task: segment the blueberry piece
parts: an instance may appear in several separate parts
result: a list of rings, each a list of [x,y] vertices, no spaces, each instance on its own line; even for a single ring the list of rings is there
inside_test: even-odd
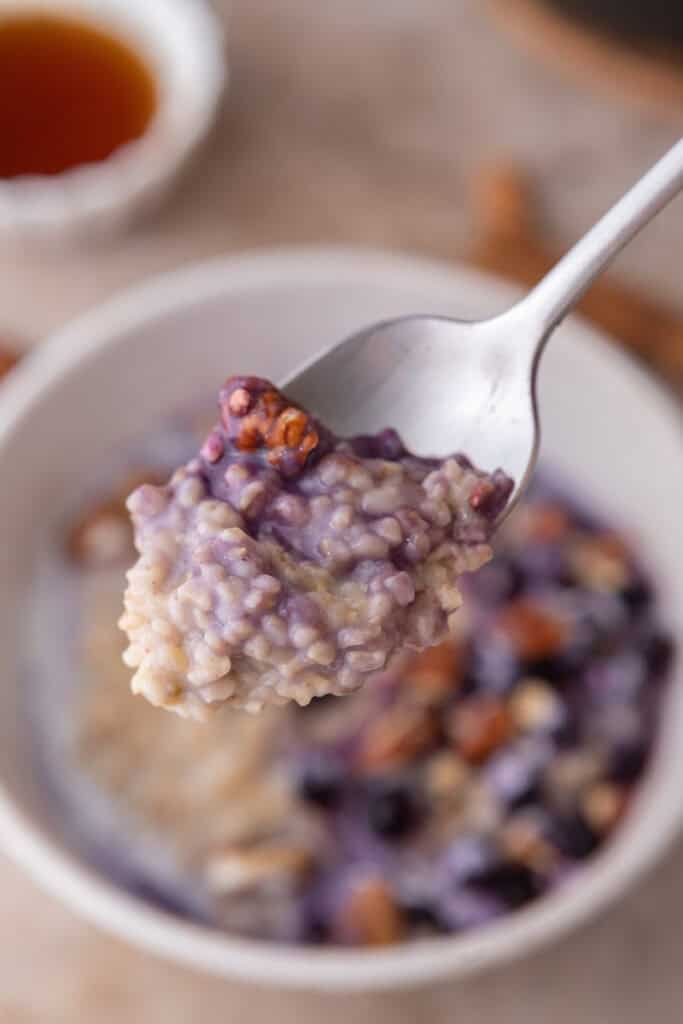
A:
[[[575,623],[571,633],[567,638],[563,647],[555,654],[532,660],[527,660],[524,665],[524,674],[536,676],[561,689],[571,684],[574,678],[584,670],[591,660],[602,641],[600,634],[594,623],[582,620]]]
[[[664,675],[669,669],[672,663],[675,649],[673,640],[668,633],[658,630],[650,635],[645,643],[644,654],[649,671],[656,676]]]
[[[599,641],[598,632],[593,622],[583,617],[575,621],[563,644],[557,651],[538,658],[526,659],[523,668],[523,674],[538,677],[555,686],[561,688],[582,670],[594,653]]]
[[[411,832],[418,824],[420,817],[418,802],[414,791],[404,784],[396,783],[373,786],[368,796],[367,814],[370,827],[377,835],[389,839],[399,839]]]
[[[567,706],[565,719],[552,734],[552,738],[559,749],[567,749],[578,745],[580,740],[580,725],[576,711],[573,707]]]
[[[395,462],[407,453],[399,434],[392,428],[387,428],[375,435],[358,435],[349,440],[353,453],[362,458],[377,458]]]
[[[526,865],[510,861],[502,861],[479,879],[477,885],[493,895],[511,909],[518,909],[538,896],[542,890],[542,883],[534,871]]]
[[[332,807],[338,803],[343,791],[343,769],[337,758],[320,753],[308,757],[301,768],[298,780],[298,792],[303,799],[323,807]]]
[[[643,773],[645,769],[649,751],[648,746],[644,741],[619,744],[610,754],[607,773],[610,780],[621,783],[630,783],[636,781]]]
[[[409,927],[420,931],[427,930],[433,930],[439,932],[444,930],[443,923],[435,907],[425,902],[417,901],[401,901],[400,906],[401,913]]]
[[[354,453],[361,458],[370,458],[374,457],[375,445],[375,437],[372,435],[358,435],[351,438],[349,442]]]
[[[590,615],[580,615],[572,624],[571,630],[560,650],[553,654],[544,657],[525,661],[524,674],[532,675],[541,678],[555,686],[562,687],[583,670],[594,654],[601,640],[601,635],[598,627]]]
[[[379,433],[376,437],[375,446],[376,457],[388,460],[397,460],[407,453],[400,436],[394,428],[386,428]]]
[[[568,646],[579,670],[595,654],[610,648],[629,624],[627,611],[623,602],[613,594],[583,593],[578,594],[576,611],[577,617],[575,628]]]
[[[636,576],[620,591],[620,597],[631,613],[637,615],[646,609],[651,605],[653,598],[652,588],[648,581],[641,577]]]
[[[561,686],[573,673],[572,663],[562,654],[552,657],[548,657],[526,661],[524,665],[524,674],[540,678],[555,686]]]
[[[490,839],[479,835],[464,835],[454,841],[447,853],[444,864],[444,881],[449,890],[467,883],[476,881],[487,873],[498,863],[499,857],[498,851]]]
[[[578,814],[555,818],[552,822],[549,829],[549,838],[563,855],[578,860],[588,857],[599,845],[599,838]]]
[[[326,943],[330,936],[330,930],[329,925],[320,917],[312,916],[303,923],[301,941],[311,945],[320,945]]]

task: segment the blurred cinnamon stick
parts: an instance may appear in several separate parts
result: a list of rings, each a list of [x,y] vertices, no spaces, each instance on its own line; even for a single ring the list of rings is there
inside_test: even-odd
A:
[[[478,266],[528,285],[535,284],[554,264],[563,252],[546,240],[540,216],[533,182],[517,165],[503,163],[481,169],[472,188],[472,208],[475,220],[475,239],[468,256]],[[683,393],[683,314],[655,300],[640,290],[608,275],[600,278],[585,295],[578,308],[583,315],[623,344],[634,354],[664,376],[674,388]]]
[[[0,381],[19,360],[19,354],[0,339]]]

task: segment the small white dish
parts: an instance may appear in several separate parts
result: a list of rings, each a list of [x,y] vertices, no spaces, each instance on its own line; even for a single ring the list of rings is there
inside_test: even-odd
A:
[[[222,25],[206,0],[57,0],[0,0],[0,18],[16,14],[42,12],[71,17],[109,31],[129,45],[148,65],[158,84],[158,107],[142,137],[122,146],[102,162],[85,164],[56,175],[29,175],[0,180],[0,238],[4,240],[61,240],[67,237],[108,233],[125,225],[165,195],[175,178],[208,133],[227,80]]]
[[[21,703],[22,608],[43,533],[54,529],[62,507],[110,453],[151,428],[186,399],[215,392],[216,382],[231,372],[263,373],[278,379],[318,349],[371,321],[418,311],[476,317],[506,308],[516,295],[506,284],[470,271],[360,250],[280,250],[226,260],[167,275],[112,301],[67,327],[22,363],[0,396],[0,537],[0,648],[3,654],[3,684],[0,688],[0,842],[38,881],[84,915],[136,945],[220,976],[301,989],[351,991],[423,986],[506,962],[547,944],[603,909],[655,862],[677,830],[683,811],[680,793],[683,766],[683,667],[680,661],[663,709],[662,725],[651,769],[622,828],[608,846],[562,887],[526,909],[478,931],[376,951],[294,948],[228,936],[184,921],[131,896],[85,863],[52,824],[48,797],[32,775]],[[579,320],[571,319],[559,330],[542,368],[541,397],[545,456],[618,521],[630,526],[659,582],[665,614],[679,632],[683,618],[683,535],[679,527],[683,495],[683,457],[680,412],[661,388],[621,352]]]

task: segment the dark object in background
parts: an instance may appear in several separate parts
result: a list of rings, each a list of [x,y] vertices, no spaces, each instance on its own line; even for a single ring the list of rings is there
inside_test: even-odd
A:
[[[564,13],[587,22],[598,28],[614,32],[634,40],[674,44],[683,44],[683,2],[679,0],[543,0],[546,4]]]

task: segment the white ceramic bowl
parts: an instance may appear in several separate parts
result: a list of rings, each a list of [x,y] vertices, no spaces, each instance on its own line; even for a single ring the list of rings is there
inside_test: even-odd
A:
[[[43,794],[27,769],[22,740],[19,672],[22,597],[31,575],[35,533],[51,527],[55,512],[107,454],[151,426],[185,397],[211,392],[228,372],[249,371],[278,377],[314,350],[373,320],[414,311],[474,316],[504,308],[514,293],[505,285],[472,272],[360,251],[299,250],[247,256],[168,275],[105,305],[65,329],[21,366],[0,400],[0,452],[2,564],[0,568],[0,648],[3,653],[3,684],[0,690],[0,837],[6,848],[40,882],[91,919],[140,946],[220,975],[301,988],[351,991],[425,984],[505,961],[545,944],[614,900],[658,856],[675,831],[681,817],[683,768],[683,678],[680,671],[666,701],[656,757],[633,810],[615,839],[577,878],[530,908],[477,932],[374,952],[296,949],[233,938],[189,924],[136,900],[84,865],[52,829]],[[679,525],[683,496],[683,453],[680,418],[672,402],[643,372],[580,321],[567,323],[550,347],[542,373],[544,453],[620,520],[632,526],[660,580],[669,619],[683,623],[683,536]]]
[[[159,96],[158,108],[143,136],[119,148],[104,161],[82,165],[57,175],[28,175],[0,181],[0,236],[25,241],[61,241],[66,237],[99,235],[123,226],[164,196],[179,172],[210,130],[226,80],[222,26],[207,0],[0,0],[0,18],[24,12],[44,11],[80,19],[111,32],[128,43],[145,60],[156,78]]]

